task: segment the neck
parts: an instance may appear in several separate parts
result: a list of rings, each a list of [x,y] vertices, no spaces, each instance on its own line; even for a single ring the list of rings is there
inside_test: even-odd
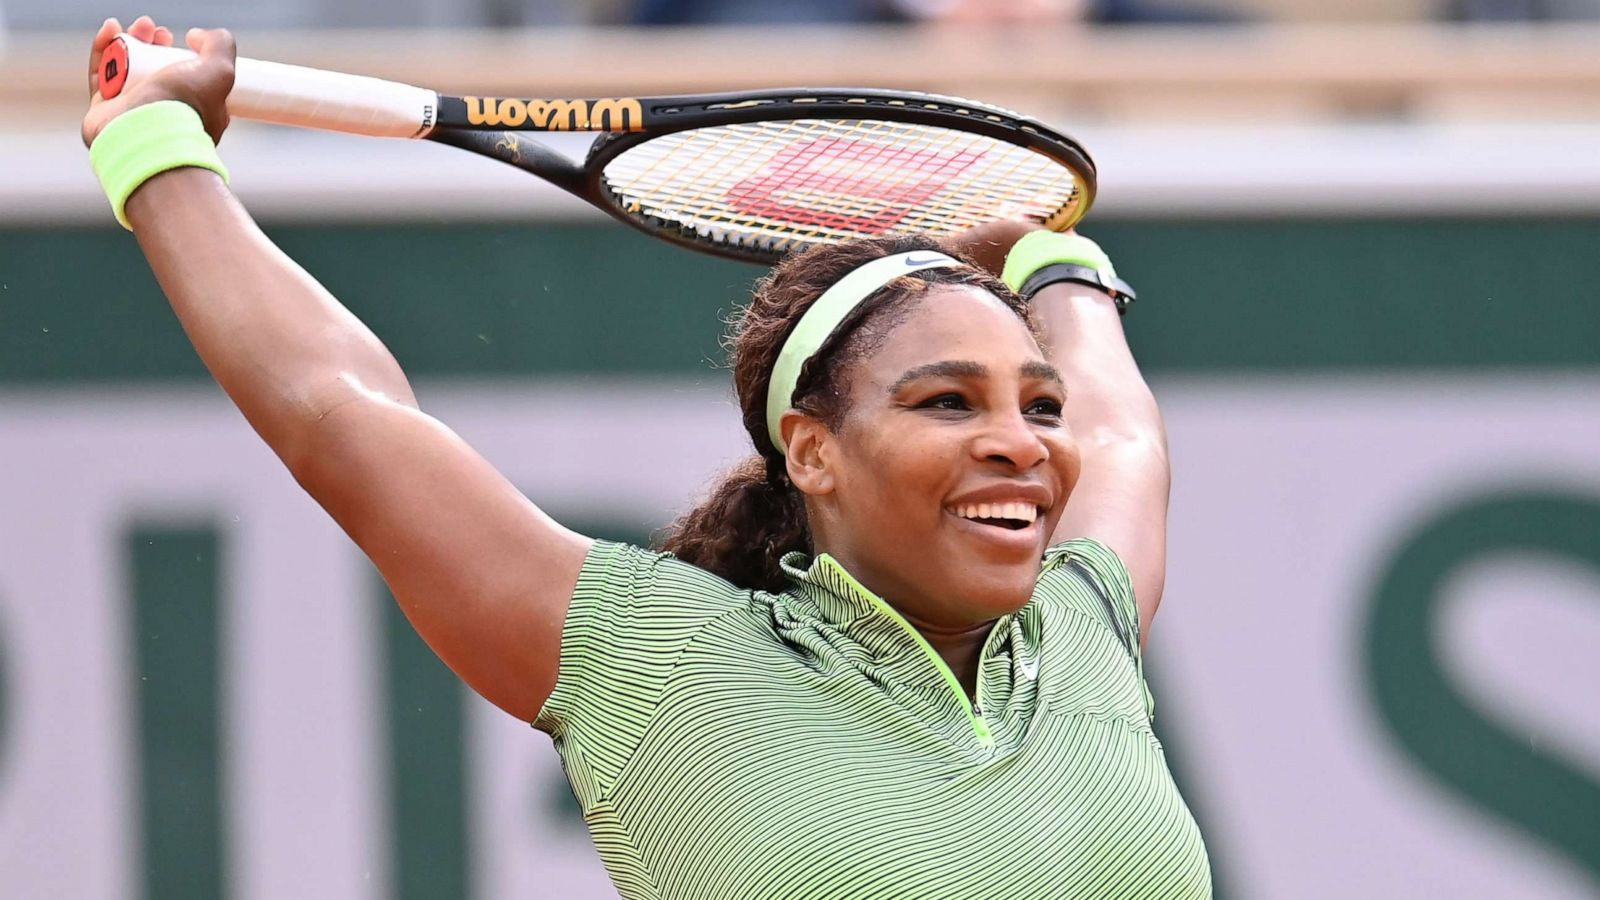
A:
[[[991,621],[963,628],[944,628],[923,622],[903,609],[896,608],[939,655],[950,669],[970,699],[975,699],[978,670],[981,651],[994,627],[995,623]]]

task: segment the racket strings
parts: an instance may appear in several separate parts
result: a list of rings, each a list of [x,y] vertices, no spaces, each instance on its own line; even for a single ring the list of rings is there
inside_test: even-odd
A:
[[[1044,154],[989,137],[953,129],[881,120],[806,119],[720,126],[665,135],[626,150],[604,167],[603,182],[621,208],[652,223],[717,243],[745,245],[769,250],[899,231],[918,231],[944,236],[996,218],[1070,219],[1082,199],[1081,183],[1071,169]]]
[[[822,239],[883,232],[896,223],[927,231],[949,217],[951,203],[928,204],[929,195],[953,186],[952,197],[961,195],[963,185],[950,185],[948,176],[977,160],[982,153],[940,154],[925,137],[938,134],[946,145],[972,141],[973,136],[945,129],[919,129],[923,147],[915,150],[893,140],[902,135],[881,133],[897,129],[889,122],[852,123],[851,132],[859,138],[880,137],[884,140],[793,141],[795,128],[763,128],[767,131],[789,131],[787,145],[774,156],[765,172],[719,191],[693,196],[683,189],[693,172],[747,172],[752,159],[774,142],[769,134],[762,140],[696,140],[697,152],[656,154],[645,173],[679,189],[678,205],[686,209],[698,200],[703,224],[739,224],[776,227],[787,237]],[[1014,179],[1022,162],[1035,155],[1001,144],[1012,164],[1007,171],[989,176]],[[800,132],[830,129],[835,123],[798,122]],[[978,205],[973,221],[992,219],[992,211],[966,198],[968,206]],[[661,164],[673,157],[678,163],[666,169]],[[1016,185],[1026,191],[1039,187],[1027,183]],[[648,186],[648,177],[639,179],[638,187]],[[755,217],[770,221],[739,222]]]

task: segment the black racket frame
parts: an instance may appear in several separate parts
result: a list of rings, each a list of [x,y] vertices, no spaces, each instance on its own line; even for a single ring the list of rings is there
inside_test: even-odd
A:
[[[1037,152],[1075,171],[1082,185],[1075,221],[1088,211],[1094,200],[1097,184],[1095,163],[1085,149],[1073,139],[1041,123],[997,107],[934,94],[881,90],[804,88],[641,98],[629,98],[640,104],[642,126],[639,130],[602,132],[579,163],[534,139],[538,135],[567,129],[472,125],[466,118],[466,98],[441,95],[437,125],[426,138],[500,161],[538,176],[646,234],[698,251],[769,266],[790,250],[711,241],[622,208],[602,181],[605,166],[619,155],[650,140],[678,132],[722,125],[807,119],[853,119],[927,125],[982,135]]]

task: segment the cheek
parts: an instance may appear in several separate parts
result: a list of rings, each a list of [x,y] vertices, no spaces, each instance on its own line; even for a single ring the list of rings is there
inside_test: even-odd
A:
[[[1058,437],[1047,442],[1050,449],[1050,462],[1060,479],[1064,495],[1070,494],[1082,472],[1082,455],[1077,442],[1063,428],[1063,433]]]
[[[903,430],[897,435],[882,434],[862,448],[859,486],[865,495],[875,497],[878,503],[896,508],[903,513],[917,509],[919,499],[937,500],[947,493],[955,475],[955,457],[960,449],[919,430]],[[937,507],[937,503],[927,504],[931,508]]]

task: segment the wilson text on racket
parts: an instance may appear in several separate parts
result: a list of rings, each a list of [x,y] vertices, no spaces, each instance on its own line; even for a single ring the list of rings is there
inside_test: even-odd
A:
[[[506,98],[489,98],[464,96],[468,122],[476,126],[519,126],[527,123],[536,128],[555,131],[575,130],[637,131],[643,129],[643,111],[640,101],[634,98],[622,98],[589,100],[567,99],[549,100]]]

